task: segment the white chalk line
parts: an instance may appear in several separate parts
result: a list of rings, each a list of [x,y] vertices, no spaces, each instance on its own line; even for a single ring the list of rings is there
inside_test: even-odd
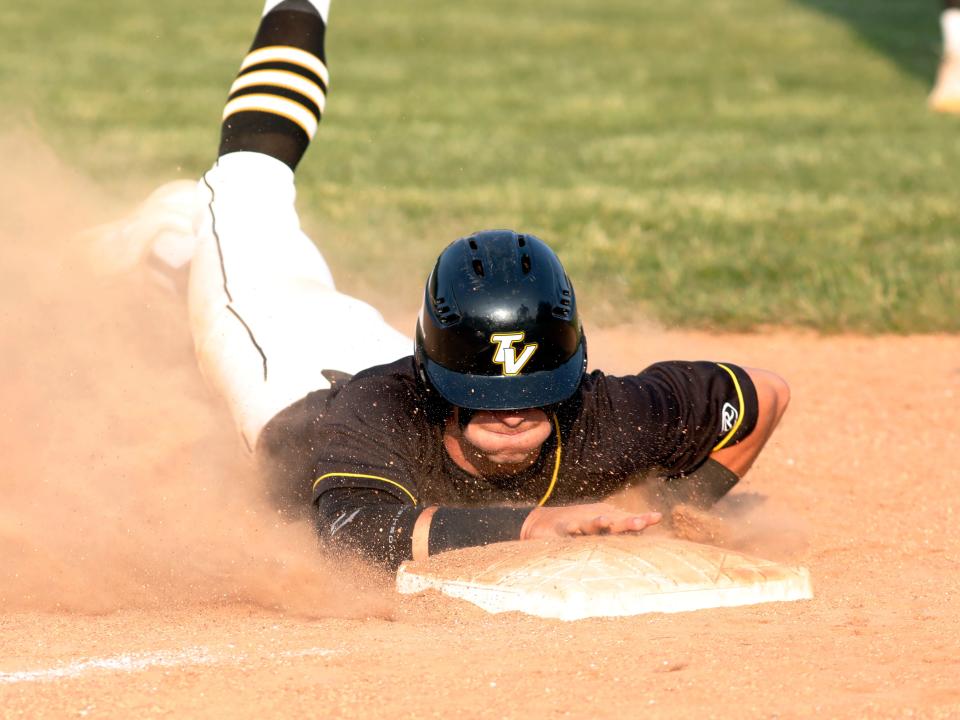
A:
[[[313,648],[249,657],[243,653],[231,654],[217,654],[204,647],[197,646],[175,651],[164,651],[133,653],[124,653],[98,658],[86,658],[49,668],[10,672],[0,672],[0,684],[9,684],[29,682],[49,682],[77,678],[88,674],[116,672],[132,674],[150,669],[223,664],[240,664],[252,659],[263,661],[307,657],[328,657],[335,654],[333,650],[322,648]]]

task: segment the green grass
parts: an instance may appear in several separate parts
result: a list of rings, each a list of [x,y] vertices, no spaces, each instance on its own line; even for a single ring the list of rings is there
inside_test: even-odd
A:
[[[736,330],[783,324],[832,331],[960,331],[960,118],[933,116],[924,105],[939,53],[936,3],[903,0],[857,0],[714,0],[696,5],[626,0],[452,3],[439,0],[335,0],[328,43],[333,85],[322,130],[298,172],[301,215],[330,261],[343,288],[402,307],[416,307],[423,278],[443,244],[473,229],[507,226],[538,233],[561,252],[591,323],[651,317],[672,325]],[[176,176],[198,176],[215,155],[221,103],[258,22],[258,2],[238,12],[237,3],[133,2],[96,12],[77,0],[50,0],[0,8],[0,91],[8,116],[32,118],[61,155],[119,193]]]

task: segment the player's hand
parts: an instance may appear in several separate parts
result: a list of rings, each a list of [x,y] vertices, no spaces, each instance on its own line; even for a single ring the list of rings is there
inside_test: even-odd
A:
[[[659,522],[662,516],[659,512],[648,512],[639,514],[626,512],[606,503],[595,503],[556,507],[537,507],[527,517],[521,529],[521,540],[582,535],[593,535],[627,533],[640,531]]]

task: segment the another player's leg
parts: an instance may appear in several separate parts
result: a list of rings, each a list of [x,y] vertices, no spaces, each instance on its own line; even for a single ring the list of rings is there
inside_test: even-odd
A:
[[[941,20],[943,43],[943,53],[935,85],[928,100],[931,109],[938,112],[960,113],[960,0],[945,0]]]
[[[255,449],[260,432],[271,418],[312,391],[331,387],[327,370],[351,373],[410,354],[412,342],[387,324],[374,308],[337,291],[323,257],[301,230],[295,207],[294,169],[310,143],[324,109],[328,78],[323,47],[329,0],[269,0],[253,45],[230,92],[223,118],[220,158],[200,183],[206,200],[197,225],[198,247],[192,263],[189,301],[191,326],[202,372],[226,399],[248,448]]]

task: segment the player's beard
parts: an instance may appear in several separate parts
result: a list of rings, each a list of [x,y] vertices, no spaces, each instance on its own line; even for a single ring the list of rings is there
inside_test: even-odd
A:
[[[447,424],[445,442],[451,456],[457,464],[468,472],[488,477],[501,477],[513,475],[525,470],[535,463],[544,444],[553,430],[545,413],[539,410],[527,410],[516,413],[525,416],[519,424],[511,426],[499,420],[493,413],[482,411],[472,413],[468,423],[460,423],[456,417]],[[455,443],[457,447],[451,448],[449,442]]]

